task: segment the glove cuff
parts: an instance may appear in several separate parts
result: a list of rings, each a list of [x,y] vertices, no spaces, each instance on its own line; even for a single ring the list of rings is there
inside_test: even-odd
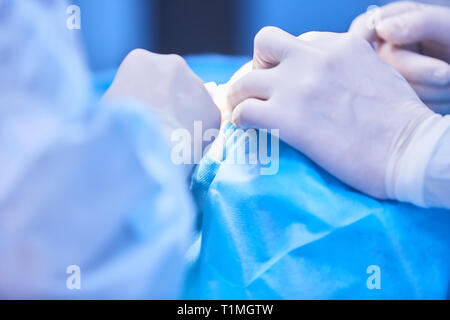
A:
[[[423,207],[427,207],[424,197],[424,182],[428,164],[438,143],[443,135],[450,127],[450,117],[446,117],[430,112],[426,112],[409,126],[395,149],[387,170],[386,181],[386,191],[389,198],[403,202],[408,202]]]

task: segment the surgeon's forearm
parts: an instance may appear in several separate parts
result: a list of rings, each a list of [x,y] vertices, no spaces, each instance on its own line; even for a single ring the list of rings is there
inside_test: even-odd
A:
[[[435,115],[427,120],[416,129],[414,134],[409,141],[405,141],[403,149],[398,152],[397,160],[393,161],[387,176],[386,186],[389,197],[393,199],[405,202],[409,202],[422,207],[437,207],[450,209],[450,116],[443,117],[439,115]]]
[[[427,205],[433,207],[440,207],[450,209],[450,126],[440,140],[428,165],[425,177],[424,190],[424,197]]]

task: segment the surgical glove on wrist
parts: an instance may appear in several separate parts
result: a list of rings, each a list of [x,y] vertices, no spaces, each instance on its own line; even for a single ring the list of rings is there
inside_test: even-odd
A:
[[[279,129],[281,139],[302,152],[333,175],[355,188],[376,198],[388,198],[397,193],[388,193],[393,187],[386,188],[386,184],[394,183],[389,175],[404,159],[402,151],[408,146],[424,123],[437,115],[424,105],[404,78],[380,59],[366,41],[349,34],[319,33],[309,33],[297,38],[277,28],[269,27],[262,30],[255,39],[254,69],[231,86],[228,95],[228,103],[233,112],[233,120],[237,125],[245,128],[252,127],[262,129]]]
[[[429,163],[438,144],[444,135],[450,128],[450,116],[443,117],[437,114],[432,115],[424,114],[424,118],[417,119],[416,123],[411,123],[399,138],[394,146],[393,152],[388,165],[386,176],[386,190],[389,198],[411,203],[423,207],[429,206],[429,202],[426,198],[424,193],[426,185],[426,178],[429,167]],[[445,205],[433,203],[436,206],[442,207]],[[447,159],[447,163],[450,163],[450,159]]]

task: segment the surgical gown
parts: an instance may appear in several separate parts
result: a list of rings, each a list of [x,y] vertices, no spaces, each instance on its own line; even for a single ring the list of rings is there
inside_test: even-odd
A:
[[[22,1],[0,0],[0,284],[0,298],[53,298],[60,299],[177,298],[184,278],[184,254],[191,235],[193,208],[184,177],[178,168],[172,165],[167,143],[162,136],[158,119],[148,110],[132,102],[115,105],[100,104],[93,101],[89,76],[72,31],[66,29],[66,7],[63,1]]]
[[[224,157],[218,159],[211,150],[194,172],[192,188],[202,215],[202,222],[197,241],[190,250],[192,266],[186,287],[185,297],[190,299],[448,299],[450,272],[450,237],[448,230],[450,223],[450,211],[442,209],[426,209],[404,203],[376,200],[345,185],[317,166],[299,152],[282,142],[279,147],[265,137],[263,147],[269,140],[269,155],[277,148],[280,155],[269,162],[258,156],[261,152],[261,135],[239,134],[234,125],[227,123],[222,128],[224,139]],[[239,149],[245,150],[247,163],[238,163]],[[274,174],[262,175],[262,169],[279,170]],[[249,159],[260,159],[252,164]]]

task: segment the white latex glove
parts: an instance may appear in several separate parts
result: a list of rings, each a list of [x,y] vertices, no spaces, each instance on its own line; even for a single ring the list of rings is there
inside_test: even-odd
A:
[[[231,78],[227,83],[218,85],[214,82],[206,83],[205,86],[211,96],[218,107],[221,111],[222,117],[222,121],[231,121],[232,117],[232,111],[233,111],[227,103],[227,95],[230,87],[236,82],[240,79],[247,74],[252,71],[253,61],[250,61],[241,67]]]
[[[422,103],[406,80],[377,56],[367,41],[349,34],[319,33],[309,33],[297,38],[277,28],[267,27],[258,33],[255,40],[254,70],[235,83],[229,90],[228,102],[233,111],[233,120],[238,126],[280,130],[280,138],[301,151],[332,174],[360,191],[379,198],[391,198],[423,205],[421,185],[426,164],[444,130],[450,126],[449,119],[434,113]],[[415,163],[417,167],[411,168],[411,163]]]
[[[450,114],[450,8],[440,6],[428,5],[404,1],[406,2],[396,2],[369,12],[360,16],[353,22],[349,32],[353,34],[361,36],[372,43],[376,49],[379,56],[398,71],[407,79],[423,101],[432,109],[443,114]]]
[[[200,145],[194,144],[194,121],[201,121],[203,132],[209,129],[218,129],[220,125],[220,112],[208,93],[199,77],[194,74],[182,57],[175,55],[164,55],[152,53],[142,49],[138,49],[131,52],[125,59],[119,69],[113,83],[103,98],[110,101],[129,99],[136,100],[149,106],[159,114],[162,120],[169,141],[174,130],[181,129],[187,129],[191,134],[193,144],[195,148],[201,148],[200,153],[206,148],[207,142]],[[199,150],[194,150],[193,154],[198,154]]]

